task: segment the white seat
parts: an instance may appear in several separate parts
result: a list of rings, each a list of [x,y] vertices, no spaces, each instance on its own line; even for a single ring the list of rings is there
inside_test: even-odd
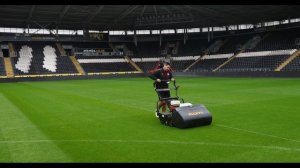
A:
[[[44,68],[52,72],[56,72],[57,66],[56,67],[57,63],[57,55],[55,53],[55,49],[52,47],[48,45],[44,47],[44,49],[43,53],[45,57],[44,56],[43,67]]]
[[[19,58],[15,66],[16,68],[17,69],[25,73],[28,73],[30,68],[30,64],[32,60],[33,55],[32,54],[32,48],[26,45],[25,45],[23,46],[22,46],[19,52],[20,57]]]

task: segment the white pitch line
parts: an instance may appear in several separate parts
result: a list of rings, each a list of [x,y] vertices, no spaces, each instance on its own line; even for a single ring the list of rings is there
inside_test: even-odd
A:
[[[84,140],[34,140],[6,141],[0,141],[0,143],[42,143],[61,142],[90,142],[95,143],[100,142],[104,142],[117,143],[115,142],[122,143],[147,143],[166,144],[172,144],[191,145],[198,145],[215,146],[234,147],[250,148],[269,149],[274,150],[278,150],[293,151],[300,152],[300,148],[293,148],[277,146],[269,146],[251,145],[231,144],[225,143],[221,143],[201,142],[190,142],[176,141],[172,141],[152,140],[108,140],[110,139],[105,140],[105,139],[86,140],[82,139]]]
[[[300,141],[298,140],[291,139],[278,136],[267,134],[258,132],[252,131],[247,130],[233,127],[228,126],[219,124],[215,124],[216,126],[228,128],[237,130],[251,133],[261,135],[270,137],[274,138],[278,138],[279,139],[291,141],[295,142],[300,143]]]

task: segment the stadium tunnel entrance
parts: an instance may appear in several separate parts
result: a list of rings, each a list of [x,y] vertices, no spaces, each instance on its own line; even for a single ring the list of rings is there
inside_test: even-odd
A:
[[[71,56],[72,54],[72,49],[64,49],[67,56]]]
[[[9,53],[9,49],[2,49],[3,57],[10,57]]]

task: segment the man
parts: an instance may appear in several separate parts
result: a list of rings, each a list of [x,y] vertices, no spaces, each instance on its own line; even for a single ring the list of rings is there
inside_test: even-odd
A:
[[[163,66],[163,62],[165,62],[161,60],[158,62],[157,63],[154,69],[149,70],[148,73],[151,74],[152,74],[157,71],[157,70],[162,68]]]
[[[159,96],[160,100],[158,105],[158,109],[160,109],[162,106],[162,112],[166,112],[166,110],[167,104],[165,100],[161,100],[161,98],[169,98],[170,96],[170,91],[167,83],[169,80],[173,81],[175,80],[172,75],[172,71],[169,62],[164,62],[162,66],[163,67],[159,69],[149,76],[151,79],[155,80],[155,85],[156,89],[167,89],[167,90],[163,91],[158,91]]]

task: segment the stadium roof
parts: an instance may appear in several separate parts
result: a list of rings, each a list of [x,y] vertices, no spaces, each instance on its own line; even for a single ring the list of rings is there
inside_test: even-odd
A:
[[[29,24],[31,28],[39,28],[54,29],[57,27],[60,29],[70,29],[109,30],[122,30],[145,29],[163,29],[176,28],[199,27],[209,27],[242,24],[255,24],[261,22],[274,21],[278,21],[286,19],[300,18],[300,5],[211,5],[0,5],[0,27],[13,27],[26,28]]]

